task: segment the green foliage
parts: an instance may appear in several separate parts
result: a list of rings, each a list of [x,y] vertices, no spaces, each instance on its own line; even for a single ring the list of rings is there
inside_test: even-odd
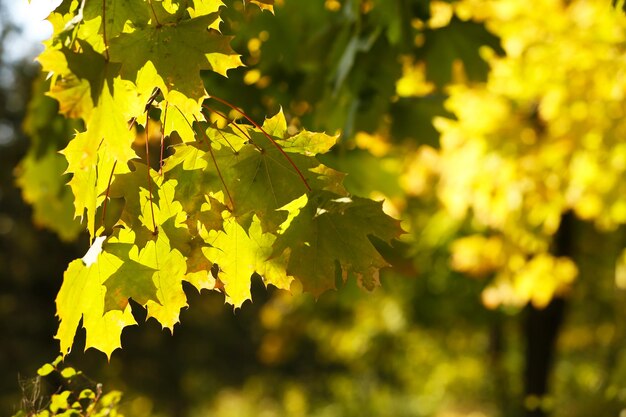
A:
[[[63,174],[67,168],[67,163],[63,157],[57,153],[65,144],[73,128],[77,128],[78,124],[70,121],[58,115],[58,106],[56,102],[43,94],[49,89],[49,84],[41,80],[35,81],[33,98],[29,104],[28,111],[23,124],[25,132],[29,135],[31,142],[30,150],[16,170],[17,184],[21,189],[23,199],[34,207],[33,221],[38,225],[47,227],[57,232],[63,240],[74,240],[82,228],[79,222],[74,220],[73,195],[66,185],[69,176]]]
[[[81,119],[83,126],[63,149],[74,205],[74,216],[81,219],[91,237],[92,247],[84,258],[70,263],[56,301],[60,325],[56,335],[63,355],[70,351],[80,320],[87,333],[86,348],[93,347],[109,355],[120,346],[121,331],[136,323],[128,300],[133,299],[164,327],[172,330],[187,303],[183,280],[199,289],[219,290],[236,309],[250,298],[250,277],[260,275],[265,283],[288,291],[294,279],[316,294],[335,287],[335,274],[346,280],[351,273],[369,290],[378,284],[378,269],[388,266],[368,239],[371,234],[388,242],[401,234],[400,224],[383,213],[381,205],[349,195],[342,185],[343,175],[317,161],[316,155],[330,151],[338,137],[305,131],[289,130],[282,110],[260,126],[236,107],[205,90],[201,76],[207,70],[223,76],[242,62],[230,45],[231,38],[219,32],[222,3],[218,0],[127,3],[108,0],[99,5],[65,1],[49,18],[55,32],[38,59],[50,79],[49,95],[59,101],[59,111],[67,117]],[[39,197],[28,192],[39,179],[26,159],[21,181],[26,197],[35,202]],[[212,106],[216,104],[247,120],[250,124],[239,123]],[[59,172],[63,162],[57,155],[47,154],[55,161],[48,171]],[[261,9],[273,12],[273,1],[254,1]],[[159,143],[158,160],[149,156],[153,142]],[[300,211],[294,207],[300,202],[307,203]]]
[[[252,298],[254,284],[314,294],[316,317],[311,297],[288,298],[280,291],[259,307],[260,317],[242,357],[268,365],[270,371],[225,385],[233,366],[216,377],[193,363],[184,371],[185,399],[195,398],[201,413],[299,415],[514,415],[523,408],[523,333],[501,327],[510,322],[518,330],[524,306],[546,307],[555,297],[570,299],[574,318],[559,342],[555,397],[527,397],[526,406],[552,408],[556,415],[590,415],[623,409],[623,328],[611,320],[623,313],[624,256],[614,265],[623,244],[624,204],[623,90],[624,16],[600,0],[542,1],[530,8],[521,1],[334,0],[318,1],[225,1],[147,1],[131,2],[107,0],[102,3],[67,1],[50,18],[56,33],[39,59],[50,78],[49,95],[76,132],[54,132],[55,143],[29,154],[17,172],[24,197],[34,204],[37,223],[53,226],[68,239],[78,232],[70,214],[81,218],[94,243],[86,256],[71,263],[56,301],[62,354],[70,352],[80,323],[86,328],[86,346],[110,353],[120,345],[121,332],[145,315],[172,331],[187,303],[198,300],[189,288],[218,291],[236,309]],[[398,273],[421,276],[415,283],[385,281],[387,292],[362,300],[354,289],[378,286],[380,269],[391,263]],[[385,212],[404,220],[405,242],[390,248],[386,243],[402,234],[398,221],[382,213],[383,204],[353,194],[384,201]],[[574,217],[572,250],[563,251],[564,217]],[[204,304],[196,320],[233,323]],[[33,102],[32,112],[51,107],[52,101]],[[232,341],[212,343],[232,351]],[[584,221],[611,235],[598,235]],[[217,364],[204,359],[198,361],[208,369]],[[344,285],[340,295],[324,292]],[[305,373],[314,356],[316,370]]]
[[[118,391],[103,392],[102,384],[95,383],[78,371],[70,367],[60,367],[61,356],[53,362],[41,366],[37,372],[38,376],[31,380],[22,381],[23,396],[22,407],[13,417],[85,417],[89,416],[98,417],[124,417],[117,409],[122,397],[122,393]]]

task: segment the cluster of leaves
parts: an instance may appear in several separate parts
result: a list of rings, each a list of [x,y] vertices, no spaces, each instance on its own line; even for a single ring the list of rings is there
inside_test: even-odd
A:
[[[546,1],[527,11],[518,2],[366,1],[348,2],[328,1],[313,6],[286,1],[275,20],[238,28],[249,35],[247,62],[255,64],[243,80],[266,101],[282,89],[281,79],[291,81],[284,95],[291,100],[289,109],[306,123],[332,130],[340,128],[351,135],[336,165],[350,174],[345,184],[350,191],[373,195],[384,194],[410,223],[418,260],[428,261],[423,253],[444,248],[452,240],[452,268],[472,276],[497,275],[483,294],[483,303],[490,307],[505,305],[520,307],[531,301],[538,308],[569,289],[579,272],[575,260],[554,253],[554,240],[566,212],[581,220],[593,222],[600,230],[614,230],[624,222],[623,147],[620,141],[623,134],[623,62],[624,15],[605,1]],[[316,54],[314,45],[333,38],[331,50]],[[293,34],[287,42],[279,33]],[[459,234],[472,234],[458,240]]]
[[[441,409],[448,382],[465,378],[468,386],[483,395],[495,384],[503,403],[514,403],[498,382],[499,352],[494,351],[493,363],[479,359],[488,342],[484,329],[463,329],[457,318],[485,314],[469,302],[484,284],[483,303],[488,306],[533,304],[540,307],[569,290],[577,274],[592,276],[606,298],[613,301],[612,264],[615,247],[622,247],[615,234],[610,239],[582,237],[576,244],[603,247],[597,251],[560,258],[553,247],[564,216],[570,213],[607,231],[624,224],[623,90],[624,18],[604,1],[541,1],[530,9],[520,1],[337,0],[277,2],[276,16],[250,8],[251,14],[239,16],[246,3],[234,0],[228,10],[211,1],[139,1],[139,13],[122,10],[120,1],[105,0],[104,7],[67,2],[51,20],[61,22],[41,61],[52,74],[48,87],[66,115],[82,120],[74,124],[42,124],[30,132],[40,139],[69,137],[68,126],[81,131],[65,150],[71,166],[63,178],[77,194],[77,203],[53,174],[68,167],[64,158],[39,145],[22,165],[20,183],[39,223],[55,226],[69,238],[77,229],[63,213],[73,203],[72,212],[83,218],[96,242],[88,256],[71,264],[58,300],[62,349],[67,352],[81,318],[87,329],[87,345],[109,352],[119,345],[119,331],[136,319],[130,313],[129,298],[146,307],[149,315],[171,329],[187,302],[181,283],[222,291],[235,307],[249,297],[251,274],[261,274],[264,283],[289,289],[295,276],[305,289],[317,295],[352,273],[368,288],[376,281],[375,270],[385,262],[376,256],[366,235],[392,236],[382,224],[398,229],[374,204],[345,192],[386,198],[408,222],[415,250],[403,265],[410,274],[420,273],[419,288],[399,289],[392,299],[344,300],[344,307],[355,312],[353,328],[337,321],[336,305],[316,306],[316,315],[328,307],[332,312],[326,320],[306,314],[289,324],[289,303],[300,302],[278,294],[260,315],[267,332],[257,356],[272,366],[291,357],[294,362],[311,364],[310,356],[292,356],[312,339],[319,348],[316,358],[344,369],[314,387],[318,377],[301,376],[303,389],[287,387],[285,399],[320,401],[319,413],[327,416],[329,398],[354,406],[353,415],[359,415],[370,400],[376,410],[432,414]],[[619,326],[596,319],[607,314],[591,310],[598,287],[578,282],[573,296],[587,327],[566,330],[563,337],[575,356],[556,373],[564,410],[576,413],[591,394],[622,401],[619,376],[609,390],[602,369],[620,368],[576,357],[622,345]],[[189,73],[190,55],[165,46],[171,35],[202,19],[201,4],[216,11],[236,36],[232,41],[248,68],[222,76],[237,59],[214,22],[209,24],[214,49],[197,52],[204,57]],[[246,393],[240,400],[256,411],[237,411],[235,398],[222,383],[194,388],[199,403],[224,389],[219,415],[262,413],[276,381],[254,375],[265,394]],[[145,157],[120,163],[112,151],[117,133],[91,146],[85,137],[107,131],[108,116],[90,116],[102,110],[122,112],[127,152]],[[242,104],[260,121],[265,114],[277,114],[263,123],[243,125],[230,119],[245,117],[237,108],[219,112],[216,99],[174,77],[197,73],[209,94]],[[406,300],[405,310],[445,331],[432,337],[392,319],[399,299]],[[519,339],[508,334],[506,367],[515,374],[522,362]],[[332,132],[342,128],[345,138],[330,152],[336,136],[296,131],[297,125]],[[456,343],[464,332],[473,334],[476,360],[464,361],[470,350]],[[473,277],[496,276],[485,282],[459,281],[450,267]],[[617,286],[626,288],[625,255],[617,267]],[[40,120],[44,106],[34,101],[28,126]],[[103,75],[92,74],[86,58],[102,63]],[[56,110],[51,99],[39,97],[51,117]],[[217,371],[209,361],[186,369]],[[452,259],[437,256],[451,244]],[[453,298],[451,288],[473,288]],[[446,353],[458,351],[458,362],[445,359]],[[69,64],[53,71],[58,56]],[[469,391],[464,386],[456,398],[467,400]],[[326,164],[351,174],[345,179]],[[364,386],[350,385],[355,373]],[[524,389],[515,377],[515,396]],[[418,352],[425,364],[406,352]],[[273,12],[268,1],[256,3]],[[306,344],[294,340],[306,333]],[[594,262],[601,257],[603,274]],[[339,406],[334,414],[349,415]],[[432,408],[422,406],[429,396]],[[217,51],[220,60],[207,57]]]
[[[102,384],[95,383],[74,368],[59,366],[63,358],[59,357],[51,363],[43,365],[37,372],[38,376],[32,380],[22,382],[23,388],[22,408],[12,417],[85,417],[89,416],[98,417],[124,417],[118,412],[118,407],[122,398],[122,393],[118,391],[103,392]],[[49,396],[45,393],[47,389],[53,391]]]
[[[522,306],[530,301],[539,308],[547,305],[554,295],[563,293],[577,276],[577,267],[572,259],[553,253],[553,241],[566,213],[571,212],[579,219],[594,222],[601,230],[614,230],[626,221],[625,149],[623,142],[626,127],[623,116],[626,82],[623,73],[626,16],[602,1],[540,2],[532,8],[525,8],[518,1],[495,2],[462,1],[450,8],[454,14],[484,21],[488,28],[501,39],[505,55],[499,56],[488,50],[483,51],[491,69],[487,83],[474,85],[461,83],[450,87],[446,106],[456,119],[438,118],[434,122],[441,135],[439,149],[422,146],[411,167],[408,191],[420,195],[434,191],[448,216],[458,220],[469,218],[478,234],[457,240],[452,246],[454,268],[474,276],[496,272],[496,277],[482,295],[485,305],[493,307],[503,304]]]
[[[282,111],[259,125],[233,105],[206,92],[200,74],[203,69],[222,75],[242,62],[230,46],[230,38],[219,33],[221,0],[141,1],[131,7],[122,2],[108,0],[101,2],[64,1],[49,18],[55,32],[38,59],[51,82],[48,94],[59,102],[59,112],[84,124],[63,150],[74,198],[74,214],[84,222],[94,244],[84,258],[70,263],[56,301],[60,325],[57,334],[63,355],[70,351],[80,319],[87,332],[86,348],[95,347],[108,355],[119,346],[122,328],[136,323],[128,300],[133,299],[166,328],[172,329],[179,320],[180,309],[187,306],[183,280],[199,289],[219,289],[236,309],[250,297],[250,278],[256,273],[266,284],[289,290],[295,278],[305,291],[318,295],[351,276],[369,290],[378,284],[378,269],[388,265],[368,239],[371,234],[387,242],[401,234],[399,223],[383,213],[381,203],[349,195],[342,185],[343,175],[319,162],[314,156],[329,151],[338,137],[305,131],[290,133]],[[246,119],[250,124],[238,123],[211,106],[216,102],[231,108],[236,117]],[[156,140],[161,152],[158,158],[150,158],[150,142]],[[252,1],[265,10],[274,11],[270,1]],[[137,143],[146,146],[139,161]],[[223,123],[211,123],[216,116]]]

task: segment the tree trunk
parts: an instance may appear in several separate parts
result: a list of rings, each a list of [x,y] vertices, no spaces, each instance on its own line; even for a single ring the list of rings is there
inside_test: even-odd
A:
[[[527,344],[525,359],[524,386],[525,402],[526,408],[525,417],[546,417],[549,413],[541,407],[541,400],[549,393],[549,377],[553,362],[557,336],[563,322],[566,303],[565,298],[555,297],[545,309],[538,309],[530,305],[527,312],[524,329]],[[554,239],[553,252],[555,256],[566,256],[572,258],[574,250],[573,245],[573,229],[575,218],[570,212],[562,216],[560,227]]]
[[[530,398],[542,399],[548,392],[548,380],[553,361],[555,342],[563,320],[565,303],[564,298],[555,298],[545,309],[538,309],[529,305],[525,326],[525,331],[527,343],[526,352],[526,362],[524,378],[525,386],[525,398],[529,400],[527,404],[526,417],[544,417],[548,414],[540,407],[540,403],[534,404]]]

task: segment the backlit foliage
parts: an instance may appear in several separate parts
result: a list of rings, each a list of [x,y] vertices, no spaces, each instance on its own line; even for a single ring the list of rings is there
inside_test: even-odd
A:
[[[580,219],[590,221],[603,230],[612,230],[626,222],[626,158],[624,104],[626,89],[625,63],[626,18],[621,11],[612,9],[609,2],[580,0],[571,2],[545,0],[528,7],[517,1],[460,1],[450,7],[459,18],[484,21],[488,29],[500,38],[506,55],[500,56],[485,47],[481,52],[491,66],[487,83],[458,83],[450,86],[446,107],[455,118],[437,118],[434,123],[441,134],[439,149],[422,148],[409,168],[419,178],[410,178],[407,191],[420,195],[433,189],[446,212],[455,219],[470,218],[474,227],[488,234],[459,239],[452,246],[454,268],[472,275],[495,272],[495,278],[483,294],[483,302],[492,308],[500,304],[523,305],[530,300],[538,307],[546,305],[554,295],[566,290],[577,275],[577,268],[571,259],[550,255],[549,250],[564,214],[571,211]],[[405,77],[412,77],[410,69],[405,71]],[[408,89],[399,83],[399,91]]]
[[[251,276],[261,276],[265,284],[288,290],[295,279],[304,289],[317,295],[336,286],[336,276],[355,279],[365,288],[372,289],[378,284],[379,269],[388,265],[369,240],[372,235],[388,242],[402,233],[398,222],[384,214],[379,203],[350,195],[342,185],[344,175],[317,161],[316,155],[328,152],[339,138],[321,133],[288,130],[282,110],[260,125],[236,107],[205,90],[202,76],[207,70],[226,77],[228,71],[241,65],[240,56],[229,46],[232,38],[219,32],[223,5],[220,0],[138,1],[106,0],[102,2],[65,1],[48,17],[55,30],[38,59],[50,81],[48,95],[58,101],[60,113],[83,123],[61,152],[65,156],[74,205],[74,216],[85,224],[93,244],[87,254],[69,265],[56,301],[60,324],[56,337],[60,342],[62,355],[70,352],[79,323],[87,330],[86,348],[95,347],[108,355],[119,346],[122,329],[135,323],[129,299],[141,304],[163,327],[172,330],[187,303],[183,280],[200,289],[219,290],[236,309],[249,299]],[[45,196],[32,195],[32,170],[25,161],[21,178],[27,200],[43,204]],[[264,11],[273,12],[273,0],[251,0]],[[64,163],[53,156],[56,170]]]

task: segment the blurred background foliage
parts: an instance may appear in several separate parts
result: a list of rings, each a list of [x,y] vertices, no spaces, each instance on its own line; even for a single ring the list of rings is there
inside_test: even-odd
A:
[[[345,184],[352,193],[385,200],[386,211],[402,219],[407,235],[392,248],[381,248],[394,267],[384,272],[381,289],[366,295],[352,283],[315,301],[309,295],[291,295],[254,284],[253,301],[234,313],[218,293],[198,293],[187,287],[190,305],[172,336],[152,321],[124,332],[123,346],[107,364],[104,355],[76,347],[66,361],[108,387],[126,392],[120,407],[126,416],[414,416],[457,417],[626,415],[625,289],[626,155],[624,114],[626,87],[626,17],[606,0],[541,0],[530,5],[518,0],[465,0],[454,2],[419,0],[276,0],[275,16],[237,0],[229,0],[223,14],[222,32],[235,35],[233,43],[247,67],[229,72],[228,79],[206,73],[206,90],[239,106],[259,121],[283,107],[291,128],[342,133],[342,140],[324,162],[349,174]],[[56,101],[41,94],[47,88],[34,63],[4,59],[10,38],[19,28],[2,18],[0,45],[0,306],[2,341],[0,348],[0,408],[6,415],[16,411],[22,395],[17,375],[24,377],[23,387],[31,386],[38,367],[56,358],[54,300],[67,262],[84,254],[88,245],[74,219],[63,156],[58,155],[78,123],[59,116]],[[146,315],[138,307],[132,311],[142,322]]]

